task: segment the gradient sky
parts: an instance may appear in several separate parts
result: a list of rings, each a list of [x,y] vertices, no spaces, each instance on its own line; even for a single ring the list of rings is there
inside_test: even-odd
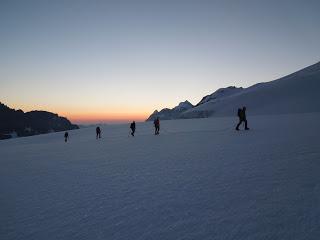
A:
[[[55,0],[29,1],[0,0],[0,101],[13,108],[20,108],[26,111],[38,109],[50,111],[66,116],[75,122],[106,122],[136,120],[143,120],[156,109],[167,107],[173,107],[186,99],[195,105],[205,95],[211,93],[219,88],[232,85],[246,87],[258,82],[273,80],[319,61],[320,57],[320,1],[283,1],[279,0],[259,1],[221,1],[183,0],[107,1]]]

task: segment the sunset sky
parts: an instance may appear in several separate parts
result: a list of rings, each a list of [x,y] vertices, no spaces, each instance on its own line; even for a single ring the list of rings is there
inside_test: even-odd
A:
[[[0,101],[10,107],[26,111],[33,110],[47,110],[67,117],[76,123],[121,122],[133,120],[142,121],[156,109],[173,107],[185,99],[196,105],[204,95],[214,92],[218,88],[232,85],[246,87],[258,82],[273,80],[320,61],[320,1],[275,1],[242,1],[184,0],[106,1],[56,0],[29,1],[0,0]]]

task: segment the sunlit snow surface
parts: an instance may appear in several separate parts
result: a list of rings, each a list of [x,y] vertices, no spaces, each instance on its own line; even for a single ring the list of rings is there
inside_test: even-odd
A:
[[[95,140],[95,128],[87,128],[68,132],[71,138],[67,144],[63,141],[63,133],[58,133],[0,141],[0,240],[13,240],[46,239],[58,240],[86,239],[90,240],[101,239],[175,239],[253,239],[320,239],[320,113],[305,114],[262,116],[248,117],[250,130],[237,132],[234,129],[237,119],[231,118],[161,121],[160,136],[154,136],[152,122],[137,124],[136,138],[129,136],[129,125],[102,126],[103,139]]]

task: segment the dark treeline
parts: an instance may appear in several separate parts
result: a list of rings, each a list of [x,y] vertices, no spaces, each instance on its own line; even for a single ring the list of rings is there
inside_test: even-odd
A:
[[[46,133],[53,132],[70,130],[79,128],[78,126],[71,123],[67,118],[61,117],[56,114],[49,112],[43,111],[39,111],[23,112],[22,110],[18,110],[12,109],[5,105],[0,102],[0,139],[6,139],[11,138],[11,133],[15,132],[19,137],[24,136],[29,136]]]

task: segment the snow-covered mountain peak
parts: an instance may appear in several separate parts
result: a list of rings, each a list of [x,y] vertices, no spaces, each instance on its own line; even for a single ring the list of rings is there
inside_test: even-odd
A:
[[[219,99],[230,96],[231,95],[241,92],[243,89],[242,87],[228,86],[230,87],[222,88],[221,88],[217,90],[213,93],[202,98],[202,100],[195,106],[198,106],[205,103],[210,101]]]
[[[187,110],[192,108],[193,106],[190,102],[186,100],[186,101],[178,103],[180,104],[174,108],[172,109],[175,110]]]
[[[162,120],[177,119],[181,114],[182,113],[193,108],[193,106],[190,102],[186,100],[187,101],[181,102],[180,101],[179,105],[171,109],[167,108],[165,108],[158,112],[157,110],[152,113],[147,120],[147,121],[151,121],[158,117]]]
[[[157,113],[150,116],[148,120],[156,115],[162,119],[200,118],[219,116],[236,116],[236,110],[242,106],[246,106],[250,115],[278,114],[316,112],[320,112],[320,97],[319,93],[320,83],[320,62],[312,65],[288,75],[273,81],[256,84],[250,87],[246,88],[232,86],[218,89],[213,93],[202,98],[200,102],[195,106],[190,107],[189,102],[181,102],[176,108],[170,109],[164,109]],[[186,106],[190,109],[181,108]]]

